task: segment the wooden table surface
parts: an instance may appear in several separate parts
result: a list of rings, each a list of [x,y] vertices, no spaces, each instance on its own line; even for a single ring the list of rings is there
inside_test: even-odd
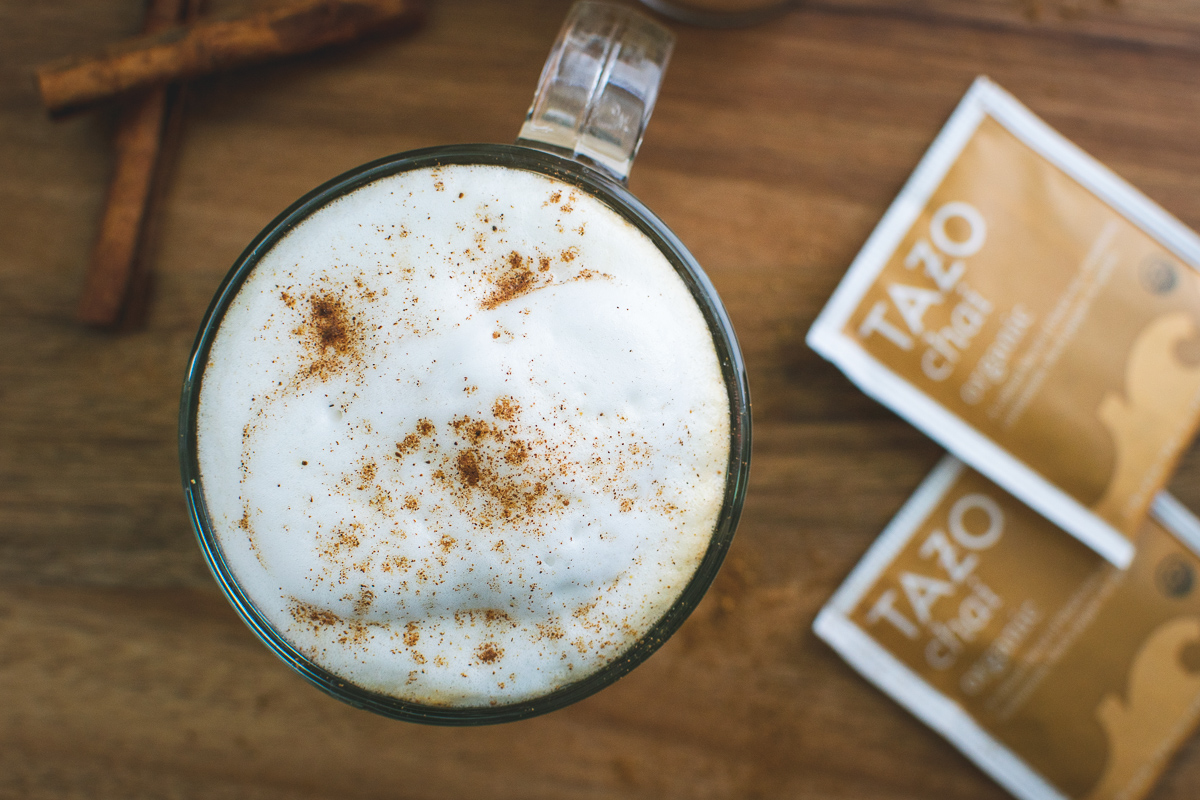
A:
[[[175,455],[180,379],[199,322],[219,279],[252,236],[294,198],[343,170],[388,153],[442,143],[513,140],[567,4],[550,0],[440,0],[417,34],[194,82],[153,257],[157,294],[145,329],[116,335],[82,329],[71,320],[111,166],[112,109],[50,123],[41,111],[29,77],[35,65],[134,33],[140,26],[139,0],[100,3],[4,0],[0,4],[0,797],[395,798],[1001,798],[1006,794],[953,749],[851,671],[809,629],[815,613],[940,456],[937,446],[865,396],[805,346],[803,336],[849,263],[975,75],[988,74],[1063,133],[1193,227],[1200,227],[1200,3],[1195,0],[815,0],[766,25],[726,32],[683,27],[630,187],[692,248],[724,299],[744,349],[753,395],[754,455],[743,519],[726,565],[700,608],[661,651],[618,684],[571,708],[522,723],[483,729],[426,728],[373,716],[326,698],[268,653],[235,616],[206,571],[185,515]],[[1200,790],[1200,739],[1175,760],[1153,797],[1194,798]],[[1200,509],[1200,451],[1193,447],[1171,486],[1181,500]],[[213,1],[213,11],[242,9],[244,0]]]

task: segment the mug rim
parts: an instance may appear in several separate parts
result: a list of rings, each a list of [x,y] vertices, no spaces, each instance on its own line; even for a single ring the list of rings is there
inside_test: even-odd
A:
[[[745,498],[751,450],[750,397],[744,361],[731,323],[716,291],[698,263],[669,228],[622,185],[587,165],[544,151],[516,145],[464,144],[424,148],[387,156],[349,170],[308,192],[272,220],[249,244],[223,278],[205,314],[191,352],[182,389],[178,432],[181,475],[189,519],[210,572],[240,617],[268,649],[316,687],[349,705],[406,721],[455,726],[498,723],[528,718],[565,707],[610,685],[647,659],[674,633],[697,606],[719,570],[736,529]],[[730,403],[730,445],[723,505],[706,552],[689,581],[664,614],[635,643],[589,675],[530,700],[489,706],[443,706],[423,704],[364,689],[313,662],[283,638],[241,588],[225,560],[206,507],[198,459],[196,425],[204,368],[225,314],[244,283],[263,256],[311,214],[362,186],[401,172],[453,164],[499,166],[536,172],[578,187],[596,197],[644,233],[669,260],[701,310],[713,339]]]

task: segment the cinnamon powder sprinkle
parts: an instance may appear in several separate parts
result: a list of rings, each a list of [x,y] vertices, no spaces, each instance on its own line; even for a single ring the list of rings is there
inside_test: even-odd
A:
[[[504,460],[508,463],[515,466],[523,463],[527,457],[527,450],[525,444],[519,440],[514,440],[509,446],[504,455]]]
[[[485,274],[492,285],[491,290],[484,297],[480,304],[484,310],[490,310],[538,290],[553,286],[562,281],[572,282],[597,278],[612,279],[609,274],[584,269],[570,278],[549,274],[551,258],[539,254],[537,271],[532,270],[533,258],[526,258],[514,250],[502,259],[500,264]],[[560,252],[559,257],[563,263],[574,262],[580,255],[579,247],[572,246]]]
[[[490,642],[482,645],[476,650],[476,655],[479,661],[485,664],[490,664],[494,663],[503,657],[504,650],[494,643]]]
[[[553,622],[554,623],[536,624],[536,627],[542,637],[553,640],[558,640],[565,637],[565,632],[560,624]]]
[[[503,441],[503,433],[498,427],[494,427],[482,420],[473,420],[465,416],[454,419],[451,424],[455,431],[461,436],[465,438],[473,445],[478,445],[488,438],[498,441]]]
[[[402,441],[396,444],[396,456],[401,457],[409,454],[415,451],[420,446],[420,438],[415,434],[408,434]]]
[[[499,398],[494,402],[492,410],[494,417],[507,421],[513,421],[520,408],[519,404],[512,398],[507,396]]]
[[[308,321],[322,355],[331,350],[338,355],[345,355],[352,352],[356,343],[354,333],[354,321],[342,299],[330,292],[310,297],[311,312]]]
[[[456,464],[459,475],[465,485],[469,487],[474,487],[478,485],[482,479],[483,475],[479,465],[477,456],[474,451],[468,450],[459,453],[456,459]]]
[[[343,621],[340,617],[330,610],[317,607],[308,603],[294,599],[289,610],[294,620],[299,623],[311,626],[313,630],[323,627],[329,627],[341,625]]]
[[[494,288],[481,302],[482,309],[490,310],[530,292],[536,287],[536,275],[529,267],[526,259],[514,250],[505,258],[502,270],[493,282]]]
[[[308,308],[303,321],[293,332],[302,342],[310,364],[296,377],[301,380],[310,376],[325,381],[361,359],[366,331],[366,327],[341,294],[330,291],[316,292],[308,298]],[[295,299],[284,293],[284,302],[294,309],[297,304]],[[374,293],[365,292],[368,300]]]
[[[355,602],[354,611],[356,615],[361,617],[365,615],[375,600],[375,595],[371,590],[364,588],[361,592],[357,601]]]

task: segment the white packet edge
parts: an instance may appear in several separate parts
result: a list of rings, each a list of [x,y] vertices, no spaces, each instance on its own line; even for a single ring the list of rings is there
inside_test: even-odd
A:
[[[991,116],[1024,143],[1141,228],[1195,269],[1200,269],[1200,238],[1174,217],[1050,127],[988,78],[978,76],[868,239],[805,337],[809,347],[837,366],[867,394],[887,406],[983,474],[1120,568],[1128,567],[1134,555],[1134,545],[1125,535],[1003,448],[878,361],[842,330],[849,318],[985,116]]]
[[[813,621],[813,630],[859,674],[948,741],[1000,785],[1020,800],[1070,800],[1008,748],[988,733],[961,706],[922,679],[849,619],[848,615],[907,544],[963,470],[963,462],[947,454],[895,516]],[[1151,506],[1152,516],[1200,558],[1200,520],[1168,493],[1160,491]]]

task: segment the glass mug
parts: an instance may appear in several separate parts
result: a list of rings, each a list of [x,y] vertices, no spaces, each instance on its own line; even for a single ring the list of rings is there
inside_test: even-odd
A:
[[[541,77],[531,109],[515,145],[462,144],[408,151],[352,170],[315,189],[281,214],[243,252],[214,296],[193,348],[182,393],[179,442],[185,502],[209,569],[244,622],[278,656],[311,683],[345,703],[391,717],[436,725],[473,725],[506,722],[549,712],[584,698],[623,676],[653,653],[692,612],[715,576],[733,537],[745,496],[751,450],[750,405],[745,368],[731,324],[706,274],[672,232],[625,188],[625,179],[639,145],[673,41],[667,30],[624,7],[580,2],[571,10]],[[618,481],[626,463],[585,465],[574,456],[536,481],[505,472],[504,462],[525,466],[537,447],[553,447],[536,437],[554,426],[583,424],[583,411],[565,422],[558,408],[566,409],[566,402],[531,421],[522,416],[522,403],[538,408],[535,399],[508,396],[496,400],[489,415],[484,404],[477,420],[464,414],[437,423],[423,418],[407,433],[386,428],[382,419],[413,421],[387,402],[372,404],[361,399],[374,391],[359,367],[372,359],[390,364],[393,357],[370,348],[388,342],[384,324],[367,325],[371,305],[385,295],[419,308],[422,294],[435,290],[416,281],[411,269],[402,277],[408,283],[378,283],[381,272],[368,276],[369,288],[357,275],[352,279],[322,272],[305,304],[302,288],[272,284],[264,291],[273,298],[273,310],[257,319],[267,328],[250,327],[258,284],[278,280],[277,265],[293,258],[297,265],[318,256],[303,249],[307,240],[336,251],[347,235],[368,236],[356,244],[394,242],[393,235],[408,237],[410,230],[393,224],[386,237],[380,224],[378,233],[356,234],[362,223],[333,223],[333,228],[321,228],[322,222],[366,192],[433,180],[434,188],[412,201],[387,199],[395,213],[424,215],[431,226],[439,223],[433,218],[433,199],[443,204],[465,199],[465,192],[443,191],[465,165],[481,174],[495,174],[554,190],[542,207],[551,201],[565,204],[551,210],[561,216],[571,203],[601,209],[574,233],[555,223],[562,237],[609,225],[606,214],[636,233],[630,235],[650,243],[688,298],[705,340],[711,339],[713,386],[728,402],[727,429],[722,417],[718,468],[703,476],[697,474],[697,485],[711,485],[711,511],[694,558],[694,571],[683,574],[682,588],[650,570],[647,582],[661,584],[653,607],[666,609],[636,624],[614,622],[611,629],[627,635],[628,641],[601,642],[602,657],[597,655],[579,679],[558,677],[538,688],[537,678],[518,695],[488,698],[477,691],[455,696],[438,694],[441,688],[409,692],[403,684],[417,680],[420,687],[426,673],[440,671],[457,681],[459,650],[464,663],[463,680],[490,681],[504,688],[509,668],[504,663],[520,658],[526,672],[539,672],[538,656],[519,649],[557,647],[556,668],[573,668],[575,653],[563,642],[567,628],[578,634],[596,603],[577,603],[572,616],[569,609],[547,612],[553,625],[539,624],[526,642],[511,638],[519,627],[517,600],[509,598],[507,607],[487,608],[484,601],[458,608],[441,607],[441,615],[390,627],[372,609],[386,608],[390,602],[429,609],[452,589],[441,592],[439,580],[414,567],[404,549],[419,540],[427,569],[447,568],[455,575],[485,572],[498,562],[483,561],[482,546],[515,554],[505,559],[533,596],[539,590],[525,574],[526,566],[548,575],[552,584],[559,563],[563,576],[587,571],[606,545],[587,540],[593,548],[575,561],[563,560],[563,550],[577,545],[558,525],[584,532],[583,517],[569,517],[573,475],[588,469]],[[526,260],[514,249],[500,268],[494,265],[468,273],[474,279],[492,268],[495,281],[472,312],[443,325],[445,337],[461,326],[470,327],[478,310],[494,310],[510,297],[522,302],[534,298],[533,289],[576,286],[585,277],[607,286],[612,276],[581,268],[571,276],[568,262],[577,254],[586,263],[591,251],[565,248],[550,269],[548,255]],[[338,586],[351,588],[336,598],[330,595],[328,608],[303,597],[276,601],[287,572],[270,573],[269,562],[277,567],[294,559],[287,538],[296,536],[295,506],[307,500],[320,513],[314,495],[324,490],[332,503],[350,503],[352,521],[312,522],[312,530],[300,531],[316,543],[306,585],[328,587],[336,595]],[[442,494],[435,494],[435,516],[453,505],[460,513],[448,512],[457,526],[437,539],[428,517],[416,521],[429,505],[425,495],[405,497],[404,508],[420,509],[386,530],[364,526],[358,516],[394,508],[392,519],[410,513],[402,510],[399,496],[413,489],[418,469],[423,482],[431,469]],[[360,441],[340,426],[365,408],[377,416],[354,423],[356,432],[385,428],[376,438],[397,443],[386,459],[360,459],[347,466]],[[395,379],[415,391],[418,372],[427,383],[459,381],[452,367],[436,367],[440,355],[444,365],[453,354],[431,349],[426,360],[397,367],[408,377]],[[246,377],[257,358],[266,364],[298,358],[288,347],[308,346],[312,358],[288,382]],[[663,437],[651,444],[619,444],[619,456],[635,467],[649,452],[688,452],[694,440],[678,436],[678,444]],[[387,679],[363,679],[355,662],[345,666],[337,655],[342,644],[351,663],[392,643],[397,663],[377,666]],[[670,529],[641,507],[658,509],[675,520],[689,512],[663,500],[663,487],[637,500],[638,519]],[[444,404],[447,408],[470,401],[472,386],[430,389],[430,408]],[[616,359],[616,373],[626,373],[636,396],[639,380],[650,384],[659,379],[655,374],[638,374],[638,362],[620,360],[616,349],[606,355]],[[454,588],[475,596],[503,596],[497,574]],[[666,540],[633,546],[629,565],[639,565],[673,546]],[[474,235],[477,243],[489,236],[504,236],[511,221],[479,216],[484,225]],[[345,467],[338,482],[331,478],[314,491],[308,481],[312,470]],[[500,323],[492,334],[496,346],[520,341]],[[468,354],[465,362],[493,372],[496,358]],[[281,432],[271,426],[291,409],[306,409]],[[284,342],[278,354],[261,331],[280,324],[278,341]],[[420,344],[432,335],[415,328],[396,340]],[[603,586],[614,591],[636,568],[621,569]],[[668,346],[658,362],[668,374],[677,356]],[[449,637],[460,646],[427,659]],[[584,498],[597,509],[610,500],[595,493]],[[679,309],[643,314],[643,321],[674,315]],[[528,318],[542,314],[543,305],[519,309]],[[311,417],[309,408],[318,397],[327,410]],[[608,546],[625,535],[620,525],[609,532]],[[557,446],[578,447],[579,436],[563,437]],[[326,442],[320,458],[306,454],[318,450],[309,438]],[[281,500],[274,495],[298,484],[303,488]],[[579,578],[561,578],[560,586],[582,585]],[[688,432],[687,420],[662,420]],[[330,280],[341,283],[337,293],[324,291]],[[519,440],[515,421],[521,421],[528,436]],[[631,511],[634,500],[622,500],[620,511]],[[593,413],[587,424],[609,425]],[[541,597],[556,601],[555,592],[544,589]],[[412,666],[405,682],[394,677]],[[342,307],[345,303],[360,303],[359,311]],[[495,520],[481,522],[481,514],[492,513]],[[212,386],[204,396],[206,373]],[[495,273],[496,269],[516,269],[517,272]],[[675,558],[657,555],[662,564]],[[567,275],[555,284],[551,276]],[[560,312],[565,321],[574,311]],[[558,537],[553,548],[546,541]]]

